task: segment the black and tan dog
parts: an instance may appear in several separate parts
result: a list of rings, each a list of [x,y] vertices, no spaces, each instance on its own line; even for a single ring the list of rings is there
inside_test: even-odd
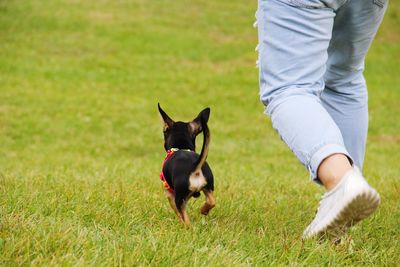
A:
[[[179,121],[175,122],[164,112],[158,103],[158,108],[164,122],[164,147],[167,153],[165,160],[164,160],[160,177],[163,182],[166,189],[166,194],[170,204],[178,216],[181,222],[188,224],[190,223],[186,210],[187,201],[192,197],[198,197],[201,191],[205,194],[206,200],[205,204],[201,207],[201,213],[206,216],[211,209],[215,207],[215,199],[213,195],[214,187],[214,180],[212,172],[206,161],[210,139],[210,134],[207,124],[210,112],[209,108],[204,109],[193,121],[187,123]],[[199,156],[195,151],[195,142],[196,136],[202,131],[204,136],[203,145]]]

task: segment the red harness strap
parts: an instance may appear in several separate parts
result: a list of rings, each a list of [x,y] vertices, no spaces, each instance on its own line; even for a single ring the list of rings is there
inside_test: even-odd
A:
[[[174,193],[174,191],[171,187],[166,180],[163,172],[164,166],[165,164],[174,153],[174,152],[178,150],[172,149],[167,151],[167,154],[162,164],[162,170],[161,168],[160,178],[164,185],[164,186],[169,192]]]

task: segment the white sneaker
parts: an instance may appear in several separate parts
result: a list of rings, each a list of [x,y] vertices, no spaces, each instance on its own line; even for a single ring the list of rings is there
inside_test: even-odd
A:
[[[338,241],[340,236],[344,234],[347,230],[351,226],[372,214],[380,204],[380,197],[376,190],[369,185],[363,177],[358,168],[354,167],[353,169],[347,172],[339,183],[335,188],[325,194],[320,202],[315,218],[305,230],[303,234],[303,239],[310,238],[316,236],[320,237],[326,234]]]

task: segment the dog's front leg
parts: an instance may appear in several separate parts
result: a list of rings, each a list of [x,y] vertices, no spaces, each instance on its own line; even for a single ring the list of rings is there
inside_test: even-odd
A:
[[[190,225],[190,221],[186,210],[186,205],[187,199],[183,198],[184,197],[177,196],[175,199],[175,204],[179,213],[180,217],[182,221],[185,225]]]
[[[203,191],[204,195],[205,193],[206,200],[205,204],[202,206],[201,210],[201,214],[206,215],[208,214],[211,209],[215,207],[216,203],[215,199],[213,195],[213,191],[205,189]]]
[[[179,218],[181,219],[181,216],[179,212],[176,207],[175,202],[175,195],[169,191],[167,189],[165,192],[168,199],[169,203],[171,207]],[[182,219],[181,222],[183,222]]]

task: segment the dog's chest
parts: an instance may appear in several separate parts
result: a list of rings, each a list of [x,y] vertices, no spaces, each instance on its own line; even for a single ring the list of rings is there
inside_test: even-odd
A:
[[[191,174],[189,178],[189,190],[193,192],[198,192],[202,190],[200,189],[203,189],[207,183],[207,182],[202,171],[196,171],[192,173]]]

